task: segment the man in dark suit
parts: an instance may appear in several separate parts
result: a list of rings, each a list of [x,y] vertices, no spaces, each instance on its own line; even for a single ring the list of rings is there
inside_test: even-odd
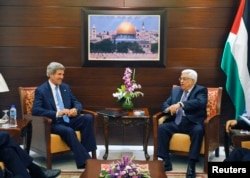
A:
[[[250,162],[250,149],[246,148],[239,147],[235,148],[233,150],[228,157],[229,158],[224,159],[224,162]]]
[[[56,177],[60,174],[61,170],[48,170],[44,168],[42,168],[37,165],[33,163],[33,159],[23,150],[7,132],[0,131],[0,159],[4,164],[5,168],[7,169],[9,173],[13,175],[13,177],[24,178],[52,178]],[[0,178],[1,176],[3,177],[4,176],[0,174]]]
[[[162,111],[169,115],[169,117],[166,122],[160,125],[158,131],[159,136],[158,141],[158,156],[164,160],[165,166],[165,171],[172,171],[172,166],[169,154],[169,143],[171,138],[174,133],[184,133],[190,135],[191,143],[189,155],[189,159],[186,176],[187,178],[191,178],[195,177],[195,163],[199,160],[199,156],[203,139],[204,131],[204,120],[206,117],[207,93],[208,94],[207,88],[196,84],[198,75],[197,76],[197,72],[191,69],[186,69],[181,72],[180,81],[180,86],[176,87],[173,87],[171,94],[163,104],[162,107]]]
[[[250,149],[246,148],[242,148],[240,147],[238,148],[234,148],[233,150],[228,157],[228,158],[225,159],[224,162],[250,162]],[[227,120],[225,128],[227,133],[230,133],[231,128],[236,129],[245,130],[249,131],[250,130],[250,126],[243,120],[241,119],[235,120],[237,119]]]
[[[89,152],[97,149],[95,137],[93,128],[93,124],[94,124],[92,115],[88,114],[81,116],[82,105],[76,98],[71,91],[70,87],[66,84],[62,82],[64,75],[65,68],[62,64],[55,62],[51,62],[47,67],[47,75],[50,79],[44,83],[36,89],[34,102],[32,110],[33,115],[41,116],[45,116],[52,119],[51,132],[60,135],[61,137],[70,148],[74,154],[75,161],[78,169],[85,168],[86,160],[90,158]],[[77,130],[81,131],[82,139],[80,144],[75,133],[76,129]]]

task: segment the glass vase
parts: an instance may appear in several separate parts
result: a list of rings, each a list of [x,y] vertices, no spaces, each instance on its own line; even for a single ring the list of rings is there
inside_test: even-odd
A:
[[[126,102],[128,101],[126,101],[122,103],[122,108],[125,110],[132,110],[134,107],[134,105],[132,101]]]

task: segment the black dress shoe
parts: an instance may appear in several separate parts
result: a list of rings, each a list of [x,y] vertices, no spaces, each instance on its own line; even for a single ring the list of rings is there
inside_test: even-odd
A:
[[[172,171],[172,166],[171,162],[167,161],[169,162],[164,162],[164,171]]]
[[[44,174],[45,174],[46,178],[54,178],[58,176],[61,172],[61,170],[59,169],[48,169],[41,167]]]
[[[77,169],[85,169],[86,168],[86,164],[82,164],[84,165],[77,167]]]
[[[196,176],[195,168],[195,164],[188,164],[186,176],[186,178],[195,178]]]

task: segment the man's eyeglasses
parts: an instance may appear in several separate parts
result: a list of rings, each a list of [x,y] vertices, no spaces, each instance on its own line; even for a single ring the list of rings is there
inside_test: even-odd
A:
[[[180,82],[181,80],[185,81],[189,79],[190,79],[192,78],[184,77],[180,77],[179,80]]]

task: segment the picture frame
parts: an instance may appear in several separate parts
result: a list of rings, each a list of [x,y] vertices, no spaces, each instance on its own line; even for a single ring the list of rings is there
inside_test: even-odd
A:
[[[82,66],[85,67],[156,67],[165,67],[166,59],[166,49],[167,51],[166,42],[167,10],[164,8],[142,9],[123,8],[82,8],[81,28],[81,46]]]

